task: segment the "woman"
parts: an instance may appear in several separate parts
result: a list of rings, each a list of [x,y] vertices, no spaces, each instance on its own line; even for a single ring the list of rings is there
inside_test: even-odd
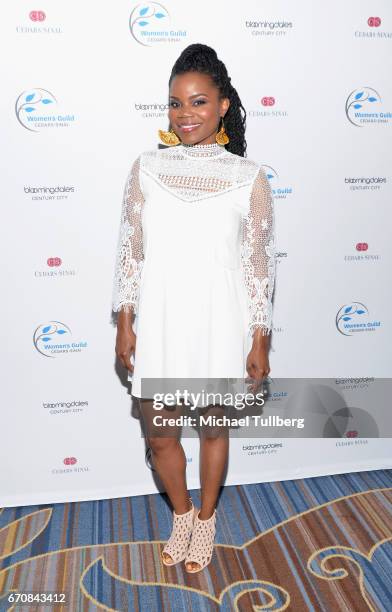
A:
[[[155,424],[152,398],[144,393],[142,380],[175,378],[251,377],[253,392],[270,371],[268,353],[272,319],[272,300],[275,272],[273,203],[270,186],[263,168],[255,162],[245,158],[245,111],[224,65],[212,48],[201,44],[192,44],[185,49],[175,63],[169,81],[169,109],[170,131],[158,131],[167,148],[142,152],[135,160],[129,173],[124,193],[113,297],[113,310],[118,312],[116,354],[132,377],[132,394],[139,399],[154,466],[173,506],[173,527],[171,535],[162,552],[162,561],[167,566],[185,560],[185,571],[198,572],[211,561],[216,527],[216,504],[228,456],[228,428],[202,429],[200,438],[201,509],[195,508],[187,490],[185,456],[178,427],[166,428],[163,434]],[[181,402],[172,408],[165,404],[159,415],[173,418],[181,412]],[[200,408],[203,414],[223,414],[225,408],[217,403]]]

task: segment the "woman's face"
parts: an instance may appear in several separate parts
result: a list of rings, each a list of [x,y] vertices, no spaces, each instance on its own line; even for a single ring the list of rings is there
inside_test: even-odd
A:
[[[219,128],[220,118],[225,115],[230,103],[229,98],[219,99],[219,91],[209,75],[198,72],[188,72],[174,76],[172,80],[169,92],[169,111],[168,115],[172,129],[184,144],[212,144],[216,142],[215,136]]]

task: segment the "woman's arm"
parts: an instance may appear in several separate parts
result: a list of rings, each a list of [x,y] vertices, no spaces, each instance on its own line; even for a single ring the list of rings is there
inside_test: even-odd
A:
[[[241,255],[249,301],[249,331],[253,338],[252,349],[248,357],[248,372],[252,377],[261,379],[269,374],[268,352],[272,327],[272,297],[274,288],[276,267],[275,252],[274,213],[272,191],[264,169],[260,167],[252,186],[248,214],[244,217]]]
[[[249,300],[249,329],[254,339],[270,334],[272,327],[272,297],[274,285],[276,265],[275,260],[274,211],[271,188],[264,169],[260,167],[252,186],[248,213],[243,221],[242,249],[241,254]]]
[[[128,175],[124,190],[115,267],[112,303],[113,311],[118,312],[117,325],[117,330],[116,352],[125,367],[133,371],[133,367],[130,361],[130,353],[135,351],[136,343],[136,338],[132,328],[133,319],[138,309],[138,304],[141,274],[144,261],[142,228],[141,217],[144,200],[139,178],[140,164],[140,155],[134,162]]]
[[[134,162],[127,178],[124,190],[115,268],[112,305],[115,312],[123,311],[136,314],[138,302],[140,281],[144,258],[143,253],[143,244],[141,216],[144,199],[139,180],[140,155]]]

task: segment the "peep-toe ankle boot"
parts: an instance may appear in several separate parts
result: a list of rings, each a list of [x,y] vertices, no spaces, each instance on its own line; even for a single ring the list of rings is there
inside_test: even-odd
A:
[[[192,534],[188,550],[188,553],[185,559],[185,568],[188,573],[195,573],[200,571],[206,567],[211,561],[214,545],[214,541],[216,530],[216,508],[210,518],[203,520],[199,519],[199,511],[197,514],[194,522]],[[191,569],[187,567],[187,564],[193,562],[200,566],[196,569]]]
[[[176,564],[184,560],[186,556],[192,532],[194,520],[197,513],[198,509],[194,507],[192,499],[190,497],[191,508],[188,512],[181,514],[176,514],[173,510],[173,524],[171,536],[163,548],[161,557],[164,565],[171,566]],[[171,557],[171,561],[167,561],[162,554],[165,553]]]

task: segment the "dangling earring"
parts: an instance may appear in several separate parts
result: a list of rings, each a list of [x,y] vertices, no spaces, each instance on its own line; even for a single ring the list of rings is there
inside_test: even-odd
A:
[[[221,117],[222,121],[222,124],[220,129],[216,135],[216,142],[221,145],[225,145],[229,143],[230,139],[225,131],[223,120],[223,117]]]
[[[158,131],[159,136],[161,140],[165,145],[170,146],[178,145],[181,141],[175,133],[172,128],[169,131],[159,130]]]

